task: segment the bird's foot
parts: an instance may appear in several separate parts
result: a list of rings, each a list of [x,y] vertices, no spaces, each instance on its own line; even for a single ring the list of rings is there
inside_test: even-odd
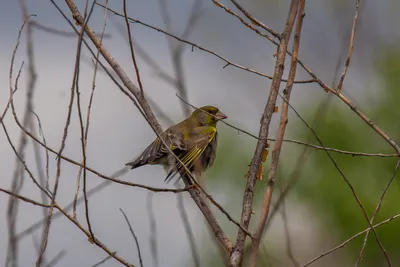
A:
[[[187,186],[184,188],[188,191],[195,189],[198,189],[198,185],[194,184]]]

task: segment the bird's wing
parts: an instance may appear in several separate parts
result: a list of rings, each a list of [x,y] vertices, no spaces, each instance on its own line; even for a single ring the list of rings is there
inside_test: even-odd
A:
[[[196,127],[190,134],[189,140],[187,144],[187,150],[182,151],[177,155],[180,160],[186,168],[191,169],[196,161],[202,154],[206,149],[209,143],[216,137],[217,131],[215,127],[209,126],[202,126],[200,127]],[[175,161],[175,165],[170,170],[165,180],[168,181],[172,179],[177,173],[181,173],[181,174],[185,173],[185,169],[179,161]]]
[[[156,138],[142,153],[135,161],[125,164],[132,167],[133,169],[146,164],[155,164],[160,163],[160,160],[167,156],[169,151],[160,139],[161,138]],[[168,128],[161,136],[166,144],[172,151],[177,150],[186,150],[186,145],[184,139],[183,133],[178,131],[174,131],[173,128]]]

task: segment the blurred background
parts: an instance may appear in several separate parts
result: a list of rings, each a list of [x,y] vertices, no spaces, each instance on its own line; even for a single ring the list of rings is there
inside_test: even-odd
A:
[[[301,266],[366,228],[368,224],[351,191],[325,152],[297,144],[285,142],[280,160],[272,210],[286,187],[290,189],[269,223],[260,247],[259,266]],[[136,247],[120,209],[124,210],[139,241],[144,266],[195,266],[189,242],[181,218],[178,196],[172,193],[153,193],[143,189],[110,183],[88,172],[87,179],[89,189],[103,184],[89,199],[92,228],[96,236],[119,255],[131,263],[139,265]],[[398,30],[400,3],[394,0],[372,1],[361,1],[359,18],[352,61],[343,86],[343,93],[374,122],[397,142],[400,132],[398,101],[400,97],[400,34]],[[77,38],[70,26],[50,1],[26,1],[26,6],[37,26],[32,26],[33,58],[37,76],[32,108],[41,120],[43,135],[36,134],[40,140],[44,136],[49,147],[59,149],[67,114],[76,54]],[[189,45],[182,45],[181,62],[189,102],[195,106],[216,105],[228,116],[227,122],[258,136],[260,118],[268,97],[271,80],[231,66],[214,56]],[[129,98],[120,92],[104,71],[100,69],[97,74],[87,147],[87,166],[110,176],[135,157],[155,138],[155,134]],[[308,0],[306,7],[299,57],[325,83],[335,86],[340,78],[346,58],[356,1],[340,0]],[[294,84],[291,104],[313,128],[326,147],[366,153],[394,153],[392,148],[336,97],[328,94],[315,83]],[[203,0],[196,8],[197,19],[185,38],[218,54],[237,64],[271,75],[274,69],[276,46],[247,28],[237,19],[209,1]],[[176,76],[176,66],[169,47],[179,45],[175,41],[169,42],[164,34],[139,24],[131,24],[133,38],[142,52],[138,59],[143,86],[163,128],[185,118],[182,102],[176,97],[176,90],[160,73]],[[257,140],[220,123],[217,157],[214,167],[205,174],[205,184],[208,191],[236,220],[240,220],[245,178]],[[371,217],[396,165],[396,157],[356,156],[331,152]],[[103,251],[91,244],[78,228],[63,216],[53,218],[45,258],[48,263],[61,252],[63,257],[53,266],[93,266],[108,256]],[[190,19],[193,1],[136,0],[128,2],[127,15],[164,30],[163,4],[170,17],[169,31],[178,36],[182,35]],[[0,103],[2,113],[8,102],[10,63],[23,17],[18,1],[5,1],[0,10],[2,40],[0,44]],[[29,232],[24,231],[43,218],[43,209],[20,201],[16,213],[16,225],[18,256],[14,266],[35,266],[42,229],[38,227]],[[183,193],[184,204],[192,230],[201,266],[224,266],[220,252],[201,213],[187,193]],[[104,44],[134,82],[136,78],[131,58],[124,19],[107,11]],[[253,0],[240,2],[246,10],[279,33],[283,29],[290,1]],[[21,121],[25,111],[28,74],[27,38],[24,32],[15,59],[13,82],[21,63],[25,62],[14,101],[17,114]],[[358,259],[364,236],[360,235],[344,247],[314,262],[311,266],[353,266]],[[394,266],[400,266],[400,221],[394,220],[376,230]],[[118,179],[163,188],[174,188],[173,184],[164,184],[165,173],[161,167],[147,166],[126,173]],[[62,160],[57,202],[65,207],[73,200],[79,168]],[[16,165],[16,157],[2,129],[0,135],[0,150],[1,188],[10,189]],[[79,85],[84,118],[92,87],[93,71],[92,55],[83,46],[81,60]],[[73,109],[64,155],[81,162],[81,135],[76,105]],[[387,191],[375,224],[399,213],[399,181],[397,175]],[[0,193],[0,262],[6,262],[9,236],[8,211],[9,195]],[[319,145],[310,131],[291,109],[285,138]],[[386,266],[385,258],[375,238],[371,232],[361,266]],[[256,228],[270,163],[265,164],[264,180],[257,182],[251,229]],[[24,172],[20,194],[37,200],[41,200],[39,190]],[[104,19],[104,8],[95,5],[89,25],[97,33],[101,33]],[[21,133],[9,110],[4,121],[13,143],[18,146]],[[219,222],[232,240],[236,239],[237,227],[217,210],[213,208]],[[27,165],[38,175],[34,144],[29,137],[25,152]],[[49,154],[50,189],[56,175],[56,156]],[[86,228],[83,204],[78,204],[77,218]],[[279,119],[277,112],[271,124],[270,137],[275,137]],[[108,6],[123,14],[122,1],[110,1]],[[300,66],[296,76],[296,80],[311,79]],[[64,1],[55,1],[70,18],[70,12]],[[121,266],[115,259],[108,259],[102,266]],[[82,12],[85,6],[85,0],[75,1]],[[225,5],[239,14],[230,1],[222,1]],[[39,149],[43,165],[46,157],[45,150]],[[64,32],[62,34],[46,31],[46,27]]]

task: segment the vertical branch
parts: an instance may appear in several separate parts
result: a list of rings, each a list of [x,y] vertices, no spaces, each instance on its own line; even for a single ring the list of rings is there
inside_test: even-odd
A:
[[[137,236],[136,236],[128,219],[124,211],[120,208],[120,210],[124,217],[131,233],[135,241],[135,242],[137,249],[140,265],[142,267],[143,267],[143,263],[141,255],[140,247]]]
[[[275,63],[274,77],[272,81],[269,97],[261,119],[261,124],[259,134],[259,138],[250,167],[248,178],[243,199],[243,205],[241,219],[241,224],[247,229],[249,225],[252,211],[252,205],[254,193],[254,188],[257,178],[258,171],[262,163],[261,160],[262,154],[267,144],[267,139],[269,131],[269,127],[274,110],[283,73],[287,47],[297,13],[298,5],[299,0],[292,0],[291,3],[285,28],[281,36],[282,37],[278,48],[276,64]],[[240,266],[242,263],[244,251],[244,247],[246,235],[245,232],[239,229],[237,236],[236,244],[230,256],[230,266]],[[257,239],[253,241],[254,246],[258,249],[259,243]]]
[[[48,184],[49,178],[48,167],[49,155],[48,157],[48,152],[46,149],[46,170],[47,178],[45,178],[45,175],[43,170],[39,144],[32,140],[32,144],[34,152],[36,165],[38,174],[39,182],[42,187],[47,189],[49,188]],[[38,122],[39,132],[42,136],[43,138],[43,142],[46,143],[44,135],[39,116],[33,111],[31,111],[35,116],[36,117]],[[43,190],[40,193],[43,205],[48,203],[48,199],[46,194]],[[35,124],[31,122],[31,127],[33,132],[37,132],[35,130]],[[43,218],[45,219],[47,216],[47,212],[44,208],[43,211]],[[41,240],[42,240],[42,242],[45,237],[45,232],[43,228]],[[35,242],[35,246],[40,247],[39,243]],[[37,252],[39,256],[40,251],[39,248]],[[45,262],[45,260],[42,261]]]
[[[359,8],[360,0],[356,0],[355,3],[355,13],[354,17],[353,22],[350,39],[349,47],[344,69],[339,82],[337,89],[338,93],[339,91],[339,94],[342,88],[345,77],[350,64],[352,54],[354,45],[354,41],[355,37],[357,23],[359,12]]]
[[[143,87],[140,76],[140,74],[138,66],[135,55],[132,38],[131,33],[130,24],[128,20],[126,2],[126,0],[124,0],[123,3],[123,8],[127,30],[129,40],[129,44],[131,55],[132,60],[136,74],[138,84],[140,89],[142,99],[143,97],[144,99]]]
[[[85,213],[86,220],[88,225],[88,229],[92,240],[94,239],[94,235],[92,229],[89,216],[89,208],[87,194],[87,182],[86,159],[86,148],[87,140],[85,136],[85,132],[82,111],[81,106],[81,102],[79,84],[80,68],[80,64],[81,50],[82,40],[79,40],[76,57],[75,79],[75,91],[76,95],[78,116],[80,128],[81,140],[82,159],[83,167],[83,190]],[[93,11],[95,0],[93,2],[88,15],[86,14],[88,6],[88,1],[86,1],[85,12],[85,18],[87,17],[86,23],[88,23],[90,17]]]
[[[96,59],[94,65],[94,70],[92,82],[92,88],[87,109],[86,123],[84,137],[83,135],[85,149],[86,149],[90,122],[91,110],[96,85],[96,81],[97,73],[99,62],[99,56],[100,54],[98,50],[95,57]],[[76,218],[76,210],[77,200],[79,192],[80,186],[80,181],[82,170],[86,171],[86,168],[80,168],[78,174],[77,178],[76,191],[74,196],[73,205],[73,217]],[[102,43],[105,32],[106,26],[107,12],[108,4],[108,0],[106,0],[105,7],[103,23],[103,28],[100,37],[100,43]],[[82,159],[82,163],[85,167],[87,162]],[[97,0],[93,1],[93,5],[95,4]],[[86,192],[86,190],[83,191]]]
[[[300,43],[301,32],[304,15],[305,4],[305,0],[300,0],[299,3],[296,27],[295,31],[291,62],[288,81],[286,89],[284,91],[281,116],[277,139],[276,139],[272,153],[272,161],[268,176],[267,185],[264,196],[260,219],[256,233],[256,238],[251,247],[250,262],[250,266],[256,266],[258,249],[266,221],[268,217],[274,186],[281,149],[288,119],[288,114],[289,102],[297,67],[297,60]]]

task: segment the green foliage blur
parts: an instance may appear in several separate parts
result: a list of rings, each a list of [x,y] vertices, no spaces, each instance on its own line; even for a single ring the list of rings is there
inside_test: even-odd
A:
[[[296,205],[309,207],[323,232],[320,238],[329,240],[330,247],[334,247],[357,233],[367,228],[368,223],[350,188],[332,162],[325,151],[311,148],[298,180],[288,197],[289,202],[295,199]],[[212,179],[207,186],[214,192],[224,192],[229,200],[224,201],[226,208],[234,217],[239,219],[245,181],[243,177],[246,173],[254,151],[256,141],[241,134],[236,135],[222,130],[216,164],[208,174]],[[325,146],[350,151],[373,153],[395,153],[394,149],[363,121],[348,107],[335,97],[331,97],[326,113],[315,129],[318,136]],[[330,152],[339,167],[353,188],[370,218],[375,210],[383,191],[394,172],[397,160],[389,157],[363,157]],[[397,141],[400,141],[400,89],[400,51],[390,51],[377,57],[376,64],[377,74],[382,82],[382,88],[376,90],[379,97],[367,107],[360,108],[369,118]],[[400,221],[395,220],[375,229],[391,260],[392,266],[400,266]],[[400,213],[399,173],[398,173],[387,191],[374,224]],[[355,266],[365,235],[361,235],[328,257],[329,263],[317,261],[310,266],[336,266],[334,260],[338,257],[349,266]],[[260,266],[294,266],[288,259],[285,246],[279,245],[285,242],[277,242],[267,248],[268,253],[260,255]],[[300,145],[285,143],[279,170],[278,179],[289,177],[304,146]],[[361,266],[371,267],[388,265],[372,231],[368,240]],[[298,140],[309,140],[311,132],[295,115],[290,113],[290,124],[291,138]],[[216,246],[211,244],[203,253],[203,266],[224,266]],[[255,197],[255,207],[259,209],[268,172],[266,169],[263,181],[258,182]],[[315,116],[316,110],[299,110],[309,124]],[[228,233],[234,241],[237,230],[228,222],[224,220],[224,228],[229,227]],[[309,252],[316,257],[327,250],[323,249]],[[276,181],[275,198],[279,195],[280,181]],[[258,217],[254,215],[252,219],[253,230]],[[314,137],[310,143],[319,145]],[[266,258],[271,257],[270,265],[265,262]],[[217,219],[223,220],[223,215]],[[300,260],[300,265],[305,263]]]

